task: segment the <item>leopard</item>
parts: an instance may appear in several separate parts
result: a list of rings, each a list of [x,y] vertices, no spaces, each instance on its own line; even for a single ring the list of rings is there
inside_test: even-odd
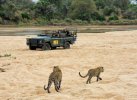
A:
[[[100,73],[104,72],[104,67],[101,66],[93,69],[89,69],[87,74],[84,76],[83,77],[79,71],[79,76],[83,78],[87,78],[85,77],[89,76],[86,82],[87,85],[89,83],[90,85],[92,77],[97,77],[97,81],[96,79],[97,83],[99,80],[102,80],[101,76],[100,78]]]
[[[47,90],[48,93],[50,93],[50,88],[52,84],[53,83],[54,83],[55,89],[58,93],[61,87],[62,77],[62,72],[60,68],[58,67],[60,66],[55,66],[53,67],[53,71],[49,76],[47,88],[45,84],[44,86],[44,90]]]

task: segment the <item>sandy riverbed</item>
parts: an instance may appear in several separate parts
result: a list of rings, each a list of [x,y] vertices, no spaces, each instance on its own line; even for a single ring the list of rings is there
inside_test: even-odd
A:
[[[11,57],[0,57],[0,67],[6,71],[4,72],[0,72],[0,100],[137,100],[137,31],[118,31],[116,32],[112,32],[96,34],[92,34],[88,33],[78,34],[78,39],[76,43],[70,49],[66,50],[60,49],[48,51],[39,51],[41,50],[33,51],[29,50],[25,43],[28,36],[0,36],[0,55],[11,54]],[[52,84],[51,90],[51,94],[49,94],[43,90],[43,85],[47,83],[49,74],[50,74],[54,65],[59,65],[62,70],[63,74],[63,78],[61,91],[58,94],[55,90]],[[87,85],[86,83],[86,79],[80,78],[78,74],[79,70],[84,76],[86,74],[88,69],[93,68],[100,66],[100,65],[104,67],[105,71],[101,75],[103,81],[96,82],[96,77],[92,78],[92,83]]]

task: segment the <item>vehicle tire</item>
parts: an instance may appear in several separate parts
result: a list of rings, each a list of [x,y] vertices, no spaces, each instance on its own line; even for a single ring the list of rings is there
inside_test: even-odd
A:
[[[32,50],[36,50],[36,47],[32,46],[29,46],[29,49]]]
[[[51,50],[51,47],[49,43],[45,43],[42,47],[42,50]]]
[[[69,49],[70,47],[70,43],[69,42],[65,42],[64,46],[62,47],[65,49]]]
[[[50,49],[54,50],[58,47],[53,47]]]

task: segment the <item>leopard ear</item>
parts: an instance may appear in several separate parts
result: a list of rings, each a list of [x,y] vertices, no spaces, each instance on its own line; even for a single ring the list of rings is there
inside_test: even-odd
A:
[[[54,66],[54,68],[57,68],[59,66]]]
[[[59,66],[54,66],[54,68],[59,68]]]
[[[104,68],[102,66],[99,67]]]
[[[101,66],[100,66],[99,67],[103,69],[105,68]]]

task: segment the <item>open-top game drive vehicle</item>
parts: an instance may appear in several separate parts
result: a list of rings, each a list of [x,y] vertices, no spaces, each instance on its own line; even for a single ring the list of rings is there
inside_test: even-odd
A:
[[[36,50],[36,48],[41,48],[43,50],[49,50],[56,49],[58,47],[63,47],[64,49],[68,49],[70,48],[70,44],[74,44],[76,40],[77,36],[77,31],[75,30],[71,30],[66,29],[62,30],[54,31],[50,32],[46,32],[43,34],[39,34],[37,37],[33,38],[27,38],[27,45],[28,45],[30,50]]]

